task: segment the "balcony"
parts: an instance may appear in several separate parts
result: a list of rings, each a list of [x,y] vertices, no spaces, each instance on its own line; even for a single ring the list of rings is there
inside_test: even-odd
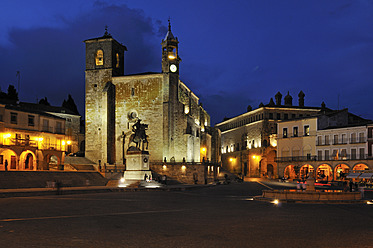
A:
[[[320,156],[301,156],[283,157],[279,157],[275,158],[275,162],[292,162],[313,161],[336,161],[357,160],[372,160],[373,158],[373,154],[344,154],[340,155]]]
[[[292,162],[309,161],[316,161],[317,157],[318,156],[292,156],[290,157],[279,157],[275,158],[275,162]]]
[[[38,142],[34,140],[26,139],[8,139],[5,141],[4,139],[4,142],[0,145],[11,146],[25,146],[38,147]]]
[[[323,146],[334,145],[338,145],[355,144],[364,143],[368,140],[364,137],[360,137],[360,138],[345,140],[333,140],[330,144],[330,141],[326,141],[326,142],[321,140],[317,140],[316,142],[316,146]]]

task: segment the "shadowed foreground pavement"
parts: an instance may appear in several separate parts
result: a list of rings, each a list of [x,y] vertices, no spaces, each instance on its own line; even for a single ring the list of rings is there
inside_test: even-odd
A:
[[[85,194],[0,198],[0,247],[7,247],[325,247],[373,247],[373,205],[359,204],[337,205],[309,204],[283,204],[278,206],[265,202],[252,201],[250,197],[261,194],[261,190],[266,189],[264,185],[254,182],[239,183],[184,191],[162,191],[116,192]]]

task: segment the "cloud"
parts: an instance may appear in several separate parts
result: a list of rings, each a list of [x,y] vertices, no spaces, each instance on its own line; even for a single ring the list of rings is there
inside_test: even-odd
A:
[[[20,101],[34,102],[44,97],[48,98],[52,105],[61,106],[63,99],[67,98],[68,94],[72,95],[79,108],[79,113],[84,113],[85,83],[84,79],[85,61],[85,49],[83,41],[87,39],[103,36],[105,25],[109,25],[109,31],[115,39],[127,46],[128,50],[125,61],[125,73],[128,74],[147,71],[161,71],[160,61],[161,51],[160,45],[161,33],[165,28],[160,21],[146,17],[142,10],[128,8],[126,5],[110,5],[97,1],[93,9],[87,13],[82,13],[73,19],[68,20],[64,17],[59,17],[64,23],[63,27],[55,28],[56,27],[12,28],[9,32],[9,39],[12,44],[11,48],[0,46],[0,52],[7,60],[2,60],[1,65],[4,71],[0,84],[2,89],[7,89],[9,83],[17,86],[15,74],[17,70],[21,72],[20,91]]]

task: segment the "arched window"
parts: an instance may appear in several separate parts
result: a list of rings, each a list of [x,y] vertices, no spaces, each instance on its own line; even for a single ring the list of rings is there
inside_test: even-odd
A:
[[[101,50],[97,50],[95,59],[96,63],[96,65],[100,66],[103,65],[103,51]]]

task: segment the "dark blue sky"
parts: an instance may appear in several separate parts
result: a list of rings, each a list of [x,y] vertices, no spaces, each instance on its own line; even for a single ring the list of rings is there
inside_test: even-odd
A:
[[[335,109],[348,108],[351,112],[373,120],[372,104],[370,98],[373,94],[373,0],[334,0],[254,1],[246,0],[228,1],[199,0],[177,1],[173,0],[101,1],[68,0],[60,1],[34,0],[4,0],[2,4],[0,19],[0,73],[1,91],[6,91],[10,82],[17,87],[16,72],[21,71],[20,92],[21,101],[33,102],[46,96],[52,105],[60,105],[69,93],[73,96],[81,113],[84,113],[84,89],[85,49],[83,40],[103,35],[105,25],[109,25],[109,31],[115,39],[127,46],[128,50],[125,61],[125,74],[152,71],[161,72],[161,39],[166,35],[167,19],[171,17],[173,34],[179,38],[179,51],[182,61],[180,68],[181,79],[196,93],[211,116],[212,124],[220,122],[224,116],[231,117],[245,112],[248,105],[257,108],[261,101],[265,104],[279,91],[285,96],[289,90],[293,98],[293,104],[297,104],[297,94],[302,89],[306,95],[305,104],[309,106],[319,106],[323,100],[328,107]]]

